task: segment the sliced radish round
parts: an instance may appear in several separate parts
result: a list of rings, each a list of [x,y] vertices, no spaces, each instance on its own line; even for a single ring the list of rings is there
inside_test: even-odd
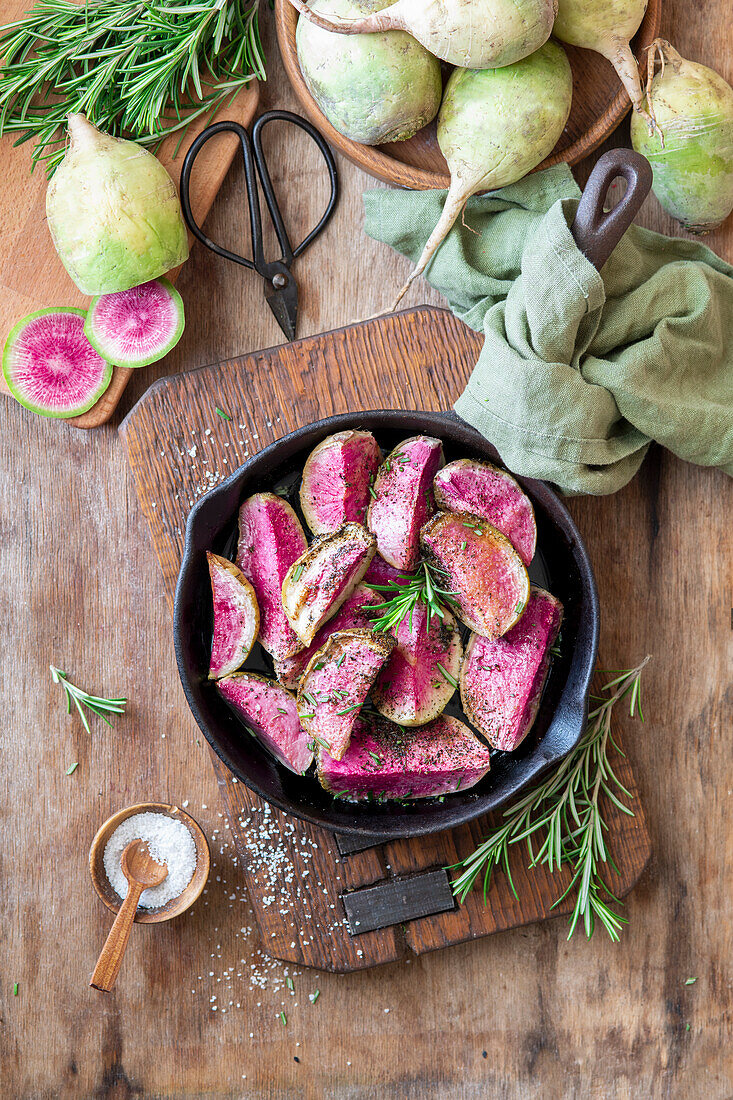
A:
[[[164,357],[180,341],[185,325],[183,302],[180,295],[168,280],[161,278],[140,285],[129,290],[101,295],[93,299],[88,312],[85,331],[88,340],[101,355],[118,365],[135,368],[153,363]]]
[[[112,365],[91,346],[84,333],[85,310],[70,308],[45,308],[29,315],[16,324],[8,336],[3,353],[2,369],[8,387],[18,402],[31,411],[43,416],[55,418],[69,418],[88,411],[107,389],[112,378]]]

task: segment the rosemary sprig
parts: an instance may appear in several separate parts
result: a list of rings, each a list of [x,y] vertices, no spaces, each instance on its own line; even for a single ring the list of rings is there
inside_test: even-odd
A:
[[[183,136],[190,123],[204,115],[211,115],[254,77],[264,79],[264,61],[257,20],[260,0],[86,0],[41,0],[21,18],[0,29],[0,134],[19,132],[18,145],[35,138],[32,162],[46,161],[50,175],[63,157],[65,115],[70,112],[84,112],[91,121],[107,132],[128,136],[148,146],[175,132]]]
[[[90,695],[70,682],[65,672],[50,664],[51,675],[54,683],[62,685],[65,693],[67,708],[67,713],[71,714],[71,705],[73,701],[80,716],[83,725],[87,733],[91,734],[86,714],[82,708],[84,707],[101,718],[111,726],[111,722],[107,716],[108,713],[117,714],[123,714],[127,700],[123,698],[106,699]]]
[[[427,628],[429,629],[432,617],[444,618],[445,609],[453,609],[457,606],[454,594],[443,586],[446,582],[446,575],[423,560],[414,575],[401,574],[406,583],[394,580],[385,585],[370,584],[369,587],[384,594],[386,598],[382,603],[364,606],[364,610],[369,613],[380,613],[372,624],[373,631],[387,631],[397,627],[409,613],[411,629],[413,612],[419,601],[427,605]]]
[[[590,712],[586,729],[578,745],[545,780],[536,786],[503,813],[504,820],[468,858],[453,866],[463,871],[453,882],[453,891],[462,903],[482,874],[485,900],[495,866],[503,868],[516,897],[509,861],[510,846],[525,840],[532,867],[545,863],[552,872],[567,864],[572,874],[570,884],[553,905],[557,905],[576,887],[577,895],[570,919],[569,939],[581,918],[588,938],[593,934],[596,920],[600,920],[613,941],[618,941],[621,928],[626,921],[611,905],[620,903],[601,875],[600,864],[608,864],[618,873],[605,843],[606,826],[599,800],[603,793],[620,811],[633,816],[633,811],[620,800],[619,794],[632,798],[615,774],[609,759],[610,748],[621,751],[614,741],[610,725],[613,708],[621,699],[628,698],[631,717],[643,717],[640,702],[641,674],[650,657],[634,669],[621,671],[603,687],[603,697],[592,697],[598,705]],[[533,839],[540,845],[535,852]]]

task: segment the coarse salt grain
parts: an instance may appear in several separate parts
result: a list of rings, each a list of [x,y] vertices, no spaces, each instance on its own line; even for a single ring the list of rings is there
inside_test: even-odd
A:
[[[103,860],[106,874],[111,885],[120,898],[125,899],[129,885],[122,871],[121,860],[123,850],[132,840],[139,839],[147,842],[151,856],[154,860],[167,866],[167,876],[158,886],[147,888],[141,893],[139,907],[150,909],[160,907],[181,894],[192,878],[196,868],[197,858],[195,842],[189,830],[184,823],[165,814],[147,812],[130,816],[118,826],[109,839],[105,848]]]

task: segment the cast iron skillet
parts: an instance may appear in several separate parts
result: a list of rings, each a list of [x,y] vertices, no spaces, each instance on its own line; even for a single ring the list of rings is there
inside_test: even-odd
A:
[[[205,550],[235,559],[238,507],[246,496],[278,486],[290,489],[289,501],[296,506],[299,475],[308,454],[325,436],[349,428],[370,429],[386,452],[408,435],[425,434],[442,438],[447,462],[460,457],[477,457],[502,465],[496,450],[478,433],[452,413],[378,410],[335,416],[310,424],[271,444],[198,501],[188,517],[184,555],[176,589],[174,616],[174,644],[181,680],[191,711],[212,748],[238,779],[263,798],[295,816],[340,833],[397,838],[432,833],[462,824],[503,804],[576,746],[585,724],[589,684],[596,658],[599,622],[596,587],[588,555],[570,515],[554,492],[544,482],[517,478],[534,504],[538,529],[538,551],[529,571],[531,580],[552,592],[565,605],[559,656],[553,660],[534,727],[516,753],[494,752],[490,772],[479,785],[465,792],[411,804],[370,803],[352,804],[335,799],[322,790],[315,778],[296,776],[281,766],[244,731],[243,726],[207,679],[212,627],[210,585]],[[632,220],[650,186],[651,172],[645,159],[626,150],[613,150],[600,159],[589,181],[572,228],[573,236],[590,261],[600,268]],[[602,204],[611,181],[620,174],[628,181],[626,196],[611,214],[604,213]],[[258,652],[244,665],[273,675],[269,660],[256,645]],[[455,696],[447,712],[463,717]]]
[[[194,717],[214,750],[239,779],[267,801],[292,814],[341,833],[378,834],[399,837],[434,832],[460,824],[503,803],[573,747],[580,736],[587,711],[587,692],[596,657],[598,626],[597,594],[590,564],[576,527],[561,501],[544,483],[519,478],[534,503],[538,528],[538,553],[529,571],[531,579],[556,595],[565,606],[560,657],[554,660],[533,730],[516,753],[495,752],[490,773],[475,789],[447,796],[444,801],[417,802],[412,805],[367,803],[356,805],[336,800],[322,790],[315,778],[295,776],[277,763],[250,736],[207,679],[212,621],[210,586],[205,551],[209,549],[233,559],[236,553],[237,512],[240,503],[249,494],[284,486],[291,489],[290,502],[296,506],[300,472],[309,452],[327,435],[349,428],[370,429],[387,452],[401,439],[420,433],[442,439],[447,462],[460,457],[477,457],[499,462],[497,453],[485,439],[453,414],[383,410],[333,417],[305,426],[267,447],[197,502],[188,519],[184,556],[177,587],[174,614],[175,651],[183,687]],[[260,651],[245,665],[273,675],[267,657]],[[460,717],[462,713],[455,701],[448,710]]]

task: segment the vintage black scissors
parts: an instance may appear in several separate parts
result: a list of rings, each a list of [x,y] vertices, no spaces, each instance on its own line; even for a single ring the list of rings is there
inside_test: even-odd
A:
[[[185,157],[182,169],[180,187],[182,208],[187,225],[196,238],[217,255],[256,271],[265,281],[265,298],[286,338],[291,341],[295,338],[298,294],[296,281],[290,270],[295,259],[302,254],[325,227],[334,210],[338,194],[338,180],[333,154],[321,134],[306,119],[285,110],[273,110],[262,115],[254,124],[251,137],[244,127],[233,121],[223,121],[210,125],[195,139]],[[253,252],[252,260],[232,252],[209,239],[194,220],[191,208],[189,191],[191,174],[196,156],[211,137],[229,131],[238,135],[244,160]],[[262,132],[267,123],[278,120],[291,123],[303,130],[313,139],[325,159],[331,186],[331,194],[324,214],[316,226],[296,247],[292,247],[284,224],[262,148]],[[282,254],[279,260],[268,262],[264,257],[262,228],[258,188],[258,175]]]

